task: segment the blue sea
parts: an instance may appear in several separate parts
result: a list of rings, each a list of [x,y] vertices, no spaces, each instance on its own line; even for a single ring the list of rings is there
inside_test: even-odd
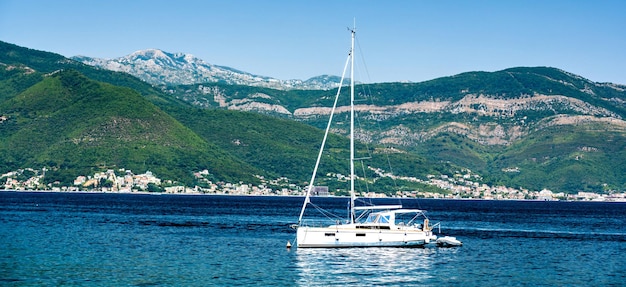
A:
[[[441,233],[459,238],[465,245],[457,248],[440,248],[433,246],[415,248],[286,249],[286,243],[295,239],[295,231],[289,226],[297,221],[303,197],[276,197],[122,194],[0,192],[0,286],[626,286],[626,203],[440,200],[392,199],[379,200],[381,204],[401,202],[405,207],[426,209],[431,222],[441,222]],[[326,206],[338,213],[344,213],[348,198],[313,198],[315,205]]]

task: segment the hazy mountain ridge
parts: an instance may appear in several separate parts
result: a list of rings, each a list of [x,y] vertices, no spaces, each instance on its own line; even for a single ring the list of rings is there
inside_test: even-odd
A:
[[[85,64],[104,69],[128,73],[154,85],[185,85],[207,83],[221,83],[233,85],[243,85],[281,89],[330,89],[338,86],[340,78],[335,76],[318,76],[304,81],[295,79],[289,80],[281,80],[269,77],[256,75],[228,67],[210,64],[190,54],[180,53],[170,53],[157,49],[139,50],[127,56],[111,59],[105,59],[82,56],[75,56],[71,58]]]

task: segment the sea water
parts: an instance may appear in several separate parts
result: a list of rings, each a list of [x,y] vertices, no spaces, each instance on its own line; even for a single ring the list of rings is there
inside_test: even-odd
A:
[[[464,243],[462,247],[440,248],[433,246],[412,248],[286,249],[286,243],[295,239],[295,231],[289,226],[297,221],[303,197],[275,197],[66,193],[0,192],[0,286],[327,286],[626,286],[626,203],[620,203],[387,199],[376,202],[382,204],[402,203],[405,207],[425,209],[432,223],[441,222],[441,234],[458,237]],[[336,213],[344,213],[348,198],[313,198],[315,205],[327,206]]]

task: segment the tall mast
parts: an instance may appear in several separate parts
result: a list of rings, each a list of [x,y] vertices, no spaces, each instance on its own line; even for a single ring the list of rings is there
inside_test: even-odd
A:
[[[324,148],[326,143],[337,105],[339,97],[341,93],[348,65],[351,61],[351,50],[346,60],[337,92],[330,115],[324,135],[324,137],[321,145],[319,151],[315,166],[306,193],[305,198],[298,221],[298,225],[300,225],[307,205],[310,203],[310,199],[311,193],[314,187],[314,184],[317,172],[321,159]]]
[[[312,176],[308,186],[303,204],[298,221],[298,227],[301,223],[306,207],[310,202],[311,193],[314,187],[314,184],[317,171],[329,132],[338,101],[343,85],[349,62],[351,65],[350,77],[351,95],[350,104],[351,108],[350,139],[350,161],[351,185],[350,192],[351,196],[350,207],[350,222],[353,223],[355,218],[354,203],[356,198],[354,190],[354,121],[354,54],[355,28],[349,29],[351,32],[351,48],[345,64],[335,99],[330,115],[321,146],[318,155]]]
[[[350,186],[351,184],[350,191],[351,196],[350,207],[350,223],[354,223],[355,215],[354,207],[355,201],[355,197],[354,183],[355,179],[354,164],[355,153],[354,148],[354,54],[355,32],[356,29],[355,24],[351,30],[351,43],[350,60],[351,64],[350,81],[350,143]]]

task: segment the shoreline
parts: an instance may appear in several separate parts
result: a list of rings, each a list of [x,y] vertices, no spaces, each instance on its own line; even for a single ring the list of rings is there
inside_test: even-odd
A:
[[[100,191],[68,191],[46,190],[10,190],[0,189],[0,193],[8,192],[17,193],[41,193],[86,194],[118,194],[141,195],[147,195],[160,196],[164,195],[179,196],[219,196],[258,197],[303,197],[306,195],[282,195],[274,194],[270,195],[258,194],[238,194],[216,193],[176,193],[154,192],[139,191],[135,192],[122,192]],[[604,198],[604,200],[565,200],[555,199],[551,200],[531,199],[498,199],[476,198],[429,198],[407,197],[360,197],[358,198],[377,199],[401,199],[424,200],[441,200],[474,201],[509,201],[532,202],[572,202],[617,203],[626,203],[626,198]],[[327,196],[312,196],[310,197],[331,198],[349,198],[349,196],[341,196],[329,195]]]

